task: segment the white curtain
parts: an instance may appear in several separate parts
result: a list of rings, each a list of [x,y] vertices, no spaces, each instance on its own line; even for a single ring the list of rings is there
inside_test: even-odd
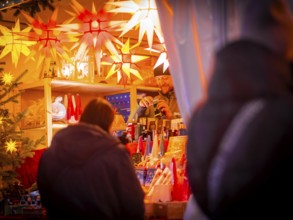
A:
[[[201,99],[205,99],[206,93],[207,81],[212,61],[212,57],[216,49],[224,45],[229,40],[234,39],[237,34],[238,27],[237,10],[229,10],[226,0],[184,0],[180,1],[176,0],[156,0],[160,20],[170,64],[170,69],[173,80],[178,103],[184,121],[187,126],[190,118],[194,109]],[[228,4],[235,9],[239,1],[235,0],[233,4]]]

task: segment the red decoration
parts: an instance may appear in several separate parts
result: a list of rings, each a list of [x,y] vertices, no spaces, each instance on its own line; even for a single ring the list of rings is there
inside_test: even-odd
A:
[[[80,118],[82,111],[81,103],[81,99],[79,94],[76,94],[76,105],[75,112],[74,117],[75,115],[75,119],[77,122]]]
[[[178,183],[177,172],[176,162],[174,158],[172,158],[171,166],[172,164],[172,171],[171,169],[173,176],[173,185],[172,196],[172,200],[176,201],[180,201],[182,198],[181,192],[180,191],[180,187]]]
[[[67,120],[70,120],[72,116],[73,116],[75,115],[73,103],[72,98],[72,94],[68,94],[68,99],[67,114]]]
[[[36,181],[38,169],[39,160],[40,160],[42,153],[47,149],[45,148],[42,149],[33,151],[35,152],[35,155],[31,158],[32,157],[27,157],[22,165],[16,170],[19,176],[18,177],[21,183],[24,187],[26,189],[30,188]]]

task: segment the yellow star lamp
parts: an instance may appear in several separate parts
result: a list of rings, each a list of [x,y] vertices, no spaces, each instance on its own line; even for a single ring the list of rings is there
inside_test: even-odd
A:
[[[167,51],[166,47],[164,43],[160,43],[162,44],[157,44],[153,45],[153,48],[148,48],[144,49],[146,50],[160,54],[157,60],[156,64],[155,64],[153,69],[154,69],[159,66],[163,64],[163,73],[169,67],[169,63]]]
[[[121,47],[121,51],[119,55],[120,56],[111,55],[110,57],[112,61],[112,63],[106,56],[105,59],[102,63],[104,65],[112,65],[108,73],[107,74],[106,79],[107,79],[116,73],[117,73],[117,80],[119,83],[121,79],[123,79],[123,83],[125,83],[125,76],[130,79],[130,74],[132,74],[138,78],[142,80],[143,80],[138,70],[137,71],[137,67],[136,63],[137,63],[150,57],[149,56],[135,55],[131,53],[131,49],[132,49],[137,46],[137,44],[132,47],[130,47],[130,39],[127,39],[126,43]]]
[[[16,147],[16,142],[10,139],[8,142],[7,140],[5,144],[6,152],[10,152],[11,154],[17,150]]]
[[[13,75],[10,74],[12,73],[6,72],[4,74],[3,72],[2,81],[4,84],[4,85],[8,85],[12,84],[14,78]]]
[[[159,19],[158,12],[156,5],[155,0],[142,0],[138,1],[129,1],[109,2],[105,3],[117,7],[108,11],[108,12],[115,13],[128,13],[132,14],[132,16],[127,23],[122,26],[122,34],[121,32],[120,37],[122,36],[134,28],[139,28],[139,35],[138,40],[139,44],[141,43],[143,38],[144,34],[146,34],[149,47],[153,47],[152,46],[154,31],[157,36],[160,42],[164,42],[163,37]]]
[[[70,32],[75,32],[80,34],[78,41],[74,45],[71,49],[77,49],[77,52],[75,56],[75,61],[79,60],[83,60],[91,52],[95,58],[97,68],[99,75],[100,73],[101,57],[102,51],[105,47],[112,55],[118,56],[118,52],[115,45],[117,44],[121,46],[122,42],[111,34],[112,32],[117,31],[117,27],[122,23],[119,21],[115,21],[111,20],[112,14],[105,12],[107,11],[103,8],[97,11],[93,2],[92,6],[92,10],[90,11],[85,8],[75,0],[71,0],[71,5],[75,12],[66,11],[72,16],[71,20],[77,19],[80,22],[60,25],[59,30],[62,30]]]
[[[68,62],[72,62],[69,55],[70,51],[64,44],[68,42],[72,42],[76,41],[76,34],[68,33],[54,29],[58,26],[56,22],[58,15],[58,8],[56,8],[47,23],[43,22],[41,18],[36,19],[23,12],[22,13],[26,19],[31,25],[34,32],[30,32],[27,36],[30,41],[36,43],[33,49],[29,55],[26,61],[30,59],[34,60],[37,59],[37,68],[41,74],[48,74],[50,70],[51,63],[56,62],[57,68],[61,69],[62,65],[62,60],[66,60]]]
[[[20,28],[20,24],[19,19],[17,19],[15,25],[11,30],[4,26],[0,25],[0,31],[2,35],[1,37],[0,35],[0,47],[4,47],[0,55],[0,60],[8,54],[11,53],[12,62],[16,68],[21,54],[27,56],[31,53],[29,47],[37,43],[28,40],[24,37],[21,35],[25,33],[29,33],[32,27],[28,27],[22,30]]]

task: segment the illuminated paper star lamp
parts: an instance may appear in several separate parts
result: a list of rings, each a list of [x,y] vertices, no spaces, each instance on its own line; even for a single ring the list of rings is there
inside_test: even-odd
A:
[[[16,142],[10,139],[10,141],[7,141],[5,144],[6,152],[10,152],[11,154],[17,150],[16,147]]]
[[[150,57],[148,56],[137,55],[131,54],[130,50],[137,46],[137,44],[132,47],[130,47],[130,42],[129,38],[125,43],[121,48],[121,52],[119,56],[111,55],[110,57],[113,61],[114,62],[108,61],[107,62],[107,58],[104,59],[106,60],[101,63],[104,65],[112,65],[112,66],[107,74],[106,79],[107,79],[116,73],[118,74],[117,76],[117,80],[119,83],[121,79],[125,80],[124,75],[126,75],[129,79],[131,73],[138,78],[142,80],[143,80],[138,70],[132,67],[136,67],[136,63],[146,59]]]
[[[169,67],[169,63],[168,56],[165,44],[161,43],[163,44],[159,44],[153,45],[153,48],[147,48],[144,50],[150,50],[148,51],[154,52],[160,54],[158,59],[157,60],[157,61],[153,68],[154,69],[159,66],[163,64],[163,72],[165,72],[165,70]]]
[[[2,83],[3,81],[4,85],[8,85],[12,84],[13,79],[14,77],[9,73],[5,72],[2,77]]]
[[[135,27],[139,26],[139,34],[138,41],[140,44],[145,33],[146,34],[149,47],[151,48],[152,46],[154,31],[157,36],[160,42],[164,42],[163,37],[159,19],[158,12],[155,2],[155,0],[141,0],[138,4],[133,1],[108,2],[106,4],[112,5],[118,7],[110,10],[108,12],[124,13],[128,13],[133,14],[131,18],[122,28],[123,31],[120,35],[120,37]]]
[[[69,55],[70,51],[64,44],[68,42],[73,42],[77,41],[76,34],[69,33],[53,29],[57,27],[57,23],[56,22],[58,14],[58,8],[56,8],[52,14],[48,22],[44,23],[41,18],[35,19],[23,12],[22,13],[26,19],[31,25],[34,31],[29,33],[27,37],[28,37],[30,41],[36,42],[36,44],[32,51],[28,56],[26,61],[30,59],[35,60],[37,57],[37,69],[39,69],[42,74],[49,73],[50,69],[51,62],[56,62],[56,67],[61,69],[62,65],[62,60],[66,60],[68,62],[72,62]]]
[[[122,46],[122,42],[111,34],[113,32],[118,30],[119,25],[121,25],[121,21],[111,21],[112,14],[106,12],[104,8],[103,8],[97,12],[97,11],[95,6],[93,2],[91,12],[85,8],[76,1],[72,0],[72,8],[74,9],[75,13],[67,11],[72,17],[73,15],[72,21],[76,17],[81,23],[73,23],[60,25],[59,30],[63,30],[67,31],[76,32],[80,34],[78,41],[72,48],[73,49],[77,48],[77,52],[75,56],[75,60],[82,60],[91,51],[95,59],[99,75],[100,73],[101,57],[103,46],[113,55],[118,56],[118,52],[115,46],[117,44]]]
[[[0,58],[1,59],[7,55],[7,54],[11,53],[12,62],[15,66],[16,67],[18,63],[20,55],[22,54],[26,56],[30,55],[30,51],[29,47],[35,44],[36,44],[36,42],[32,42],[25,39],[23,36],[19,35],[19,33],[28,33],[31,31],[31,27],[24,28],[21,32],[20,27],[20,23],[18,18],[14,26],[11,30],[4,26],[0,25],[0,31],[3,35],[4,36],[0,36],[0,46],[4,47],[4,48],[1,53]]]

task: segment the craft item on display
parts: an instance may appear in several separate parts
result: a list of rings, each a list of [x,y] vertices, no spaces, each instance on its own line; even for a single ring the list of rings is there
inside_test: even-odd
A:
[[[160,150],[159,155],[160,157],[164,156],[165,152],[164,139],[164,132],[161,132],[160,139]]]
[[[185,147],[187,142],[187,136],[173,136],[169,138],[168,149],[167,153],[176,157],[181,157],[182,155],[185,151]]]
[[[142,153],[140,152],[136,153],[133,153],[131,156],[132,160],[134,164],[134,165],[138,165],[142,160]]]
[[[143,145],[142,136],[139,136],[138,141],[136,153],[133,153],[131,156],[133,161],[135,165],[139,164],[142,160],[142,153]]]
[[[114,117],[114,120],[112,124],[112,131],[117,131],[115,132],[121,131],[125,131],[126,129],[126,124],[124,119],[122,115],[117,113],[116,113]],[[129,134],[128,132],[127,135]],[[132,140],[132,137],[131,138]]]
[[[154,168],[148,168],[146,173],[145,182],[145,186],[149,186],[152,182],[155,175],[156,169]]]
[[[82,111],[81,100],[81,98],[79,94],[76,94],[76,102],[75,113],[74,117],[75,115],[75,120],[78,121],[79,121]]]
[[[73,97],[75,97],[71,94],[68,94],[68,100],[67,113],[67,117],[66,117],[68,122],[70,123],[74,123],[76,122],[74,116],[75,114],[73,102]]]
[[[177,173],[177,168],[175,158],[172,158],[171,167],[173,178],[173,185],[172,196],[172,200],[177,200],[177,201],[181,200],[181,196],[180,187],[178,182]]]
[[[154,159],[158,159],[159,155],[159,151],[158,140],[156,131],[153,131],[153,143],[151,153],[151,157]]]
[[[171,201],[171,186],[172,174],[171,170],[167,167],[163,170],[162,171],[159,167],[156,171],[153,178],[151,183],[149,186],[149,190],[146,196],[150,201],[154,202],[158,202],[159,200],[166,201]]]
[[[151,152],[151,137],[149,134],[147,137],[146,147],[144,156],[145,160],[146,158]]]
[[[56,97],[54,103],[52,103],[52,117],[53,121],[58,121],[64,119],[66,115],[66,109],[64,105],[62,103],[62,98],[63,97],[60,96]]]
[[[144,186],[145,184],[146,170],[145,168],[137,168],[135,169],[136,173],[136,174],[138,178],[141,185]]]
[[[149,188],[150,190],[158,179],[159,179],[163,172],[163,170],[159,168],[157,168],[152,179],[152,180],[148,186],[149,186]]]
[[[141,134],[138,139],[137,154],[139,152],[143,152],[143,138]]]

